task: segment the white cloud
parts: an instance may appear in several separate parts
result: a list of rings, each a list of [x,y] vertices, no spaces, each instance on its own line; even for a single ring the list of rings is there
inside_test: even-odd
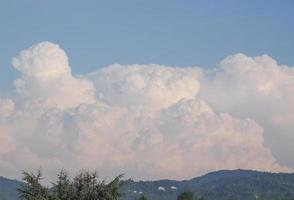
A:
[[[13,58],[12,62],[14,67],[21,72],[24,76],[34,77],[43,80],[47,80],[52,79],[63,76],[67,76],[71,71],[68,63],[68,59],[66,54],[58,45],[48,42],[43,42],[29,48],[25,50],[21,51],[17,58]]]
[[[198,91],[199,87],[199,83],[197,79],[200,75],[200,70],[197,68],[179,68],[156,65],[131,65],[125,66],[116,64],[97,71],[86,76],[88,78],[92,80],[97,90],[97,96],[111,105],[116,106],[130,106],[147,105],[158,108],[167,107],[175,103],[184,98],[194,98]]]
[[[97,169],[101,175],[110,176],[125,173],[130,177],[141,179],[176,178],[177,179],[190,178],[211,170],[242,168],[249,168],[270,171],[288,171],[289,169],[280,165],[272,154],[269,148],[263,144],[267,134],[257,122],[259,115],[250,114],[249,109],[254,113],[254,107],[247,103],[256,103],[257,107],[266,102],[274,108],[274,112],[267,111],[267,119],[273,119],[281,126],[293,131],[290,124],[292,110],[281,112],[283,106],[279,99],[281,94],[287,106],[293,106],[292,95],[285,93],[291,91],[293,79],[292,72],[289,67],[277,65],[274,60],[266,56],[258,58],[250,58],[243,55],[235,55],[224,60],[220,69],[207,72],[198,67],[180,68],[155,65],[114,65],[100,69],[90,74],[76,77],[71,74],[66,53],[57,45],[47,42],[36,45],[24,51],[14,59],[13,64],[23,75],[16,82],[17,97],[0,101],[0,173],[14,177],[22,170],[38,169],[41,165],[45,173],[54,177],[57,171],[64,168],[74,171],[83,168]],[[254,98],[244,100],[250,93]],[[260,73],[260,77],[255,77],[255,73]],[[245,106],[236,111],[239,106]]]
[[[252,118],[264,128],[265,134],[264,134],[266,145],[270,147],[275,155],[283,163],[293,167],[294,165],[294,159],[292,155],[294,154],[294,148],[292,148],[292,141],[294,141],[294,123],[292,123],[294,120],[294,68],[283,65],[279,65],[274,59],[266,55],[255,57],[249,57],[243,54],[238,54],[228,57],[221,62],[220,67],[212,71],[206,71],[201,79],[200,97],[210,104],[216,110],[220,112],[226,112],[235,117],[244,118]]]
[[[15,86],[18,93],[23,96],[38,101],[45,101],[48,106],[55,106],[61,109],[75,107],[82,103],[95,103],[95,98],[94,96],[95,90],[90,80],[80,79],[72,76],[67,57],[65,53],[58,45],[48,42],[43,42],[22,51],[17,57],[13,58],[13,66],[22,73],[22,78],[15,81]]]
[[[10,99],[0,99],[0,116],[2,116],[6,117],[10,115],[14,112],[15,108],[15,106],[14,102]]]

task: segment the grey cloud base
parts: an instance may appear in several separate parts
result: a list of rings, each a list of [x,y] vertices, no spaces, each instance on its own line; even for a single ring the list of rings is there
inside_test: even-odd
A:
[[[231,56],[222,61],[220,68],[210,71],[206,71],[199,67],[180,68],[157,65],[112,65],[89,74],[76,77],[72,75],[65,52],[58,45],[47,42],[43,42],[23,51],[13,59],[13,66],[23,74],[15,83],[17,94],[12,100],[8,98],[0,100],[0,173],[5,176],[18,177],[20,170],[32,170],[41,167],[47,175],[53,177],[58,170],[65,168],[71,171],[84,168],[95,169],[109,177],[124,172],[128,178],[151,179],[168,178],[181,179],[199,175],[210,170],[243,168],[269,171],[291,171],[294,166],[289,155],[293,149],[287,144],[275,143],[270,140],[277,137],[293,141],[294,89],[294,68],[279,65],[271,58],[267,56],[252,58],[239,54]],[[281,159],[287,166],[281,164],[279,157],[286,159]],[[270,131],[273,126],[277,132]],[[275,157],[272,153],[273,148]]]

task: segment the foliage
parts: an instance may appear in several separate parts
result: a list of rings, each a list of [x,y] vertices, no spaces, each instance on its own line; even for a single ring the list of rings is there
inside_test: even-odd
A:
[[[184,191],[186,192],[182,192],[178,197],[177,200],[194,200],[194,196],[193,192],[189,191]]]
[[[138,199],[141,200],[147,200],[147,198],[143,195]]]
[[[23,174],[23,180],[29,184],[24,185],[20,188],[18,189],[21,199],[32,200],[48,200],[50,199],[49,190],[45,187],[40,184],[42,177],[41,171],[39,170],[36,175],[32,173],[29,173],[24,171]]]
[[[206,175],[189,180],[181,181],[164,180],[154,181],[134,181],[130,179],[123,182],[124,183],[118,190],[126,194],[119,199],[122,200],[138,200],[141,196],[141,191],[148,199],[155,200],[176,200],[179,194],[184,191],[192,191],[198,199],[203,195],[206,200],[230,200],[234,199],[249,200],[257,199],[266,200],[294,200],[294,173],[272,173],[247,170],[223,170],[221,171],[213,172]],[[15,180],[10,180],[0,176],[0,200],[18,200],[18,195],[16,192],[16,188],[21,188],[25,183]],[[55,186],[49,188],[49,193],[52,194],[56,188]],[[166,192],[158,191],[159,186],[165,187]],[[74,178],[69,178],[71,184]],[[176,189],[171,189],[171,186],[176,186]],[[139,191],[136,193],[133,191]]]
[[[117,200],[123,194],[119,192],[122,183],[121,181],[122,175],[117,177],[109,183],[106,183],[105,180],[99,181],[98,177],[96,172],[92,172],[86,171],[81,172],[76,176],[72,180],[69,176],[66,171],[62,170],[57,176],[58,179],[56,183],[53,183],[53,187],[49,190],[47,187],[43,186],[40,182],[42,178],[41,172],[39,170],[36,176],[34,173],[23,172],[24,176],[23,179],[27,184],[23,185],[18,191],[21,199],[26,200]]]

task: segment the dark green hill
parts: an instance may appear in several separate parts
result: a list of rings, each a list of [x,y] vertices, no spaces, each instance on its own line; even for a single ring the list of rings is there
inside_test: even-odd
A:
[[[282,173],[271,173],[246,170],[224,170],[220,171],[214,172],[190,180],[180,181],[174,181],[168,180],[137,182],[131,180],[125,181],[124,190],[127,194],[126,199],[134,200],[138,198],[142,192],[144,194],[151,200],[176,200],[176,198],[182,191],[192,191],[198,197],[203,196],[210,200],[229,200],[233,199],[248,200],[254,199],[257,197],[268,200],[275,199],[279,199],[286,197],[290,199],[294,199],[294,174]]]
[[[284,173],[271,173],[248,170],[224,170],[220,171],[214,172],[189,180],[179,181],[168,180],[150,181],[139,181],[137,182],[130,179],[125,181],[122,190],[126,195],[122,200],[137,200],[143,193],[150,200],[175,200],[180,193],[184,191],[193,191],[196,197],[203,196],[209,200],[251,200],[257,197],[264,200],[279,199],[286,197],[289,199],[294,200],[294,174]],[[16,188],[18,187],[23,183],[16,180],[11,180],[1,177],[0,178],[0,200],[16,200],[17,198]]]

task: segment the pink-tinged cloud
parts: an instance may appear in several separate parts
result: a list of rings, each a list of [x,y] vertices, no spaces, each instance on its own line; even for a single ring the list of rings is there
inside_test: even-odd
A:
[[[23,74],[15,83],[17,94],[13,99],[0,99],[0,171],[2,175],[17,177],[23,169],[30,170],[42,167],[46,175],[53,177],[58,170],[64,168],[74,171],[84,168],[95,169],[104,177],[125,173],[129,177],[140,179],[174,178],[179,179],[196,176],[208,171],[222,169],[248,168],[269,171],[291,171],[291,164],[286,167],[278,162],[272,153],[270,146],[265,145],[265,138],[269,135],[280,134],[279,136],[292,139],[292,135],[268,132],[266,128],[279,124],[280,129],[293,131],[293,127],[287,123],[293,119],[293,93],[289,94],[293,89],[293,70],[286,66],[280,66],[271,58],[267,56],[252,58],[239,54],[226,58],[218,69],[206,71],[199,67],[180,68],[157,65],[111,65],[86,75],[74,76],[71,72],[65,52],[56,44],[44,42],[23,51],[13,59],[13,66]],[[272,111],[264,109],[267,106],[272,106]],[[285,105],[291,107],[285,111]],[[266,112],[260,115],[260,111]]]

